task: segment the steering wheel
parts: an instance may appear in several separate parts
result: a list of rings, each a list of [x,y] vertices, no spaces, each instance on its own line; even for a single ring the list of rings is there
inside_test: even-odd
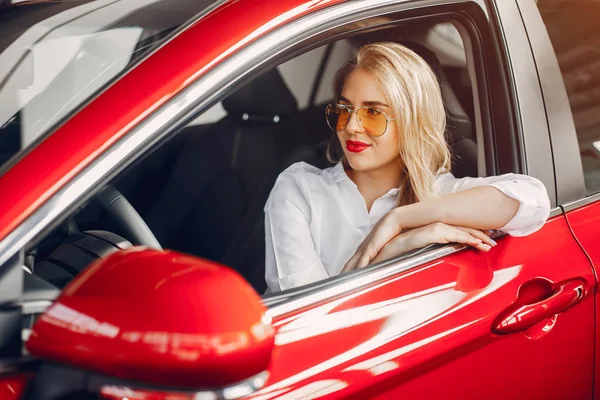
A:
[[[153,249],[162,250],[162,247],[153,233],[146,223],[135,209],[129,202],[117,189],[112,186],[108,185],[101,192],[96,195],[96,198],[104,209],[124,231],[128,238],[135,245],[143,245]]]

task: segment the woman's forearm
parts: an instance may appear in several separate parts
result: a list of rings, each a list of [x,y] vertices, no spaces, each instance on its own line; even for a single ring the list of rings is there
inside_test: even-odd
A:
[[[401,230],[419,227],[436,222],[441,222],[451,225],[463,226],[483,230],[491,230],[498,229],[506,225],[518,212],[520,202],[506,195],[491,185],[478,187],[454,193],[441,197],[428,200],[398,208],[392,211],[393,218],[399,225]]]

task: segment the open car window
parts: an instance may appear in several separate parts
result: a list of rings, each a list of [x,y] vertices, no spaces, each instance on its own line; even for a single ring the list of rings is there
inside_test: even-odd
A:
[[[327,143],[332,133],[325,120],[325,107],[333,98],[332,76],[365,41],[393,39],[413,48],[431,64],[442,84],[449,120],[447,135],[451,146],[470,143],[472,148],[477,148],[473,109],[473,93],[462,46],[454,46],[459,50],[448,54],[445,41],[455,38],[452,24],[421,26],[416,30],[413,24],[384,38],[364,36],[341,40],[301,55],[262,74],[222,100],[216,113],[214,108],[202,113],[170,140],[122,172],[111,184],[120,191],[147,224],[163,247],[216,261],[235,269],[260,293],[265,293],[265,203],[278,175],[293,163],[304,162],[321,169],[331,167],[325,156]],[[63,227],[38,247],[33,271],[60,288],[92,260],[82,256],[73,256],[72,252],[82,253],[83,242],[79,234]],[[117,235],[100,239],[114,244],[105,250],[111,252],[135,242],[97,201],[92,201],[73,218],[77,226],[76,232],[90,232],[84,242],[97,242],[98,230]],[[479,176],[476,151],[459,155],[454,159],[457,176]],[[328,46],[332,46],[329,58],[324,58]]]

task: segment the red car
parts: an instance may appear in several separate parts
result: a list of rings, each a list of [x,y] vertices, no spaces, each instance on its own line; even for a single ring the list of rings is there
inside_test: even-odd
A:
[[[600,366],[597,295],[600,238],[600,3],[593,0],[364,0],[195,1],[189,0],[22,2],[0,10],[0,208],[0,399],[339,399],[343,398],[578,399],[599,398]],[[278,173],[298,160],[325,167],[324,148],[330,136],[323,113],[332,98],[331,75],[364,43],[385,40],[398,41],[418,52],[432,67],[440,80],[448,118],[448,135],[456,176],[484,176],[512,172],[529,174],[544,182],[554,208],[543,229],[523,239],[499,235],[497,246],[487,254],[455,245],[433,246],[308,286],[273,294],[265,294],[263,205]]]

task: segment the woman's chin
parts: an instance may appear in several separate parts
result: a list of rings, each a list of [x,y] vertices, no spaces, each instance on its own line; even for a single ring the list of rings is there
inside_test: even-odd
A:
[[[360,153],[356,154],[347,154],[346,157],[348,164],[353,170],[358,171],[367,171],[372,170],[377,168],[376,163],[370,157],[366,157]]]
[[[375,154],[345,152],[347,163],[352,170],[364,172],[373,171],[384,169],[388,169],[391,165],[394,169],[398,168],[400,171],[400,163],[398,162],[399,158],[391,158],[387,161],[383,160]]]

